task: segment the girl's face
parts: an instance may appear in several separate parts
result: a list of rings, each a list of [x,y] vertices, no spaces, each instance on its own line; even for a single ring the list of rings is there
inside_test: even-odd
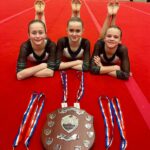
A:
[[[119,29],[115,28],[109,28],[107,31],[104,39],[106,46],[107,47],[113,49],[111,48],[116,48],[117,47],[120,42],[121,44],[121,33]]]
[[[34,44],[36,46],[41,46],[43,44],[46,37],[46,34],[44,26],[40,23],[38,22],[31,24],[29,28],[29,37],[33,45]]]
[[[83,31],[82,23],[80,22],[74,21],[70,21],[68,25],[67,30],[68,38],[69,38],[71,42],[79,42],[80,38],[82,37]]]

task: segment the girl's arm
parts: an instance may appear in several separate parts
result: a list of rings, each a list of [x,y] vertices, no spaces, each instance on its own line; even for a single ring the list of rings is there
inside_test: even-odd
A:
[[[22,80],[29,77],[33,76],[38,72],[42,70],[47,68],[47,64],[46,63],[42,63],[38,65],[32,67],[26,68],[22,70],[17,73],[17,78],[18,80]]]
[[[81,67],[82,68],[82,65],[83,61],[81,60],[73,60],[75,61],[62,62],[60,63],[59,70],[67,69],[72,68],[78,70],[80,70],[80,68],[77,67]],[[81,70],[82,70],[83,69],[81,69]]]

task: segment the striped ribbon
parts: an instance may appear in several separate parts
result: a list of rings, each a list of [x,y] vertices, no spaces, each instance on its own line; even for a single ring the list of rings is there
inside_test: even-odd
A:
[[[61,71],[60,73],[63,87],[63,91],[64,95],[63,96],[63,102],[67,102],[68,96],[68,82],[67,73],[65,71]],[[79,88],[77,92],[76,101],[78,101],[78,103],[84,94],[84,74],[82,70],[82,72],[80,82],[80,84]]]
[[[81,75],[80,84],[77,94],[76,98],[78,98],[75,100],[80,101],[84,94],[84,74],[82,70]]]
[[[113,97],[115,98],[112,98],[111,104],[114,110],[114,112],[117,122],[118,127],[120,134],[121,139],[120,150],[125,150],[127,146],[127,141],[125,135],[125,129],[124,122],[121,109],[119,99],[117,97]]]
[[[67,75],[65,71],[61,71],[61,73],[60,71],[61,77],[63,89],[64,94],[63,95],[63,102],[67,102],[68,94],[68,86]]]
[[[21,123],[20,128],[19,127],[18,133],[14,141],[13,145],[13,149],[18,146],[21,141],[24,140],[24,143],[27,149],[28,149],[28,148],[30,141],[30,140],[32,136],[36,126],[41,113],[43,108],[45,99],[45,95],[42,93],[39,94],[35,92],[31,95],[30,101],[26,110],[24,114],[23,119]]]
[[[104,118],[105,132],[105,145],[106,149],[110,149],[109,148],[111,145],[113,140],[113,136],[114,122],[114,116],[112,115],[113,113],[112,107],[111,107],[109,98],[107,96],[103,97],[105,96],[100,96],[99,99],[99,105],[102,112],[103,120]],[[111,132],[110,130],[108,122],[109,119],[107,118],[106,113],[104,109],[104,107],[102,101],[102,100],[106,100],[108,104],[108,107],[110,118],[112,128]]]
[[[115,97],[110,100],[110,98],[106,96],[103,96],[99,97],[99,103],[102,114],[104,120],[105,128],[105,145],[106,149],[109,149],[112,143],[113,139],[114,122],[114,118],[116,118],[117,122],[117,124],[119,131],[121,139],[120,150],[125,150],[127,146],[127,141],[125,137],[125,130],[123,118],[121,109],[120,104],[118,98]],[[110,135],[110,129],[108,123],[108,119],[105,112],[104,107],[102,103],[102,100],[107,100],[108,104],[109,111],[110,115],[110,119],[112,127],[112,132],[111,132],[112,134]]]

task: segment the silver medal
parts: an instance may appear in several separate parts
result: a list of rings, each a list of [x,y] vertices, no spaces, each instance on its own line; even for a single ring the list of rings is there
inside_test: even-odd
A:
[[[67,110],[64,108],[61,109],[60,110],[59,108],[58,113],[62,114],[67,113]]]
[[[53,139],[49,138],[46,140],[46,144],[49,145],[51,145],[53,141]]]
[[[68,115],[64,117],[63,117],[61,121],[61,125],[64,130],[69,133],[70,133],[75,130],[76,130],[77,126],[78,128],[79,122],[79,121],[77,117],[73,115]]]
[[[77,109],[76,113],[79,115],[82,115],[86,112],[83,110]]]
[[[83,142],[84,146],[88,148],[90,145],[90,141],[88,140],[84,140]]]
[[[48,121],[48,125],[50,128],[54,126],[55,122],[51,121]]]
[[[94,132],[90,131],[88,131],[87,134],[89,138],[92,138],[94,136]]]
[[[77,113],[75,114],[81,115],[85,113],[85,111],[83,110],[81,110],[75,107],[69,107],[71,108],[66,107],[65,108],[59,109],[58,112],[59,113],[63,114],[69,112],[69,111],[73,111]]]
[[[92,116],[88,115],[86,118],[87,121],[91,121],[92,120]]]
[[[56,114],[52,113],[54,114],[49,114],[49,118],[52,119],[54,119],[56,116]]]
[[[88,123],[84,125],[86,126],[85,127],[88,129],[89,129],[93,126],[89,123]]]
[[[47,136],[51,134],[51,130],[49,129],[45,129],[44,132],[45,135]]]
[[[55,146],[54,144],[53,150],[61,150],[61,145],[57,144]]]

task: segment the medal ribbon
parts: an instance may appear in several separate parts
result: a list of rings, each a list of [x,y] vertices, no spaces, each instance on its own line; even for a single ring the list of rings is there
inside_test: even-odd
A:
[[[20,127],[18,131],[18,133],[16,137],[13,145],[13,149],[18,146],[20,142],[21,142],[23,138],[25,142],[24,143],[27,149],[28,149],[29,144],[31,137],[32,136],[36,126],[41,113],[44,105],[45,95],[42,93],[39,94],[34,92],[31,96],[31,98],[27,108],[24,114],[23,119],[21,123]]]
[[[107,96],[103,97],[105,96],[101,96],[100,98],[99,96],[99,104],[102,114],[103,120],[104,118],[105,132],[105,145],[106,149],[109,149],[110,145],[111,146],[113,139],[113,135],[114,121],[113,112],[110,102],[109,98]],[[108,104],[109,114],[110,114],[110,118],[112,129],[111,133],[110,130],[108,122],[109,119],[107,118],[105,110],[103,105],[102,100],[106,100]]]
[[[62,83],[63,89],[63,94],[64,92],[63,97],[63,102],[67,102],[68,94],[68,86],[67,75],[65,71],[62,71],[60,72],[61,76]]]
[[[117,123],[120,134],[121,139],[120,150],[125,150],[127,146],[127,141],[125,135],[125,131],[124,122],[121,109],[119,100],[117,99],[119,98],[114,97],[111,102],[111,104],[114,110],[114,114],[116,118]]]
[[[61,78],[63,87],[63,91],[64,95],[63,98],[63,102],[67,102],[68,96],[68,82],[67,73],[65,71],[61,71],[60,74],[61,74]],[[76,101],[78,101],[78,103],[84,94],[84,74],[82,70],[82,72],[80,81],[80,85],[79,88],[77,92]]]
[[[75,100],[80,101],[84,94],[84,74],[82,70],[81,75],[80,84],[77,94],[76,98],[78,98]]]
[[[112,143],[113,139],[114,122],[114,117],[116,118],[117,124],[119,131],[121,139],[120,150],[125,150],[127,146],[127,141],[125,137],[125,133],[124,124],[122,113],[120,105],[118,98],[114,97],[111,101],[107,96],[103,97],[99,97],[99,103],[102,114],[104,120],[105,128],[105,143],[106,149],[109,149]],[[108,123],[108,119],[104,110],[104,107],[102,103],[103,98],[105,98],[106,101],[107,99],[110,114],[110,118],[112,127],[112,133],[110,136],[110,131],[109,131],[110,129]]]

